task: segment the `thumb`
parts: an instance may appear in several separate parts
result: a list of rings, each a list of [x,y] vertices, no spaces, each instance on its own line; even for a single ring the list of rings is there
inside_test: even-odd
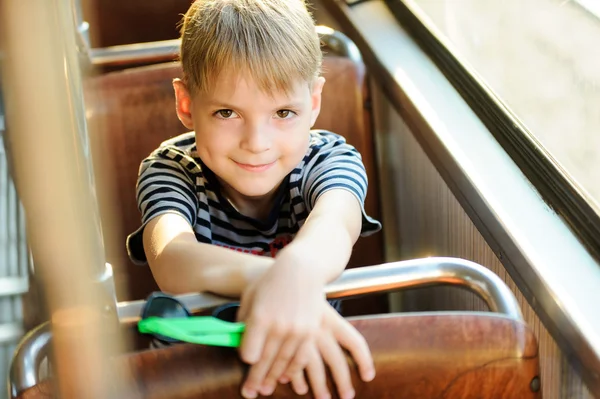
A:
[[[242,295],[240,301],[240,306],[237,313],[236,321],[240,322],[241,321],[245,321],[248,317],[254,301],[254,291],[251,289],[247,289]]]

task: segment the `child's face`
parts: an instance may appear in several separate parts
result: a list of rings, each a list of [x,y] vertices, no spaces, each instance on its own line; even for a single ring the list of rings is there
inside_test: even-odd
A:
[[[273,193],[284,179],[300,162],[308,149],[309,141],[309,132],[319,114],[324,78],[318,78],[311,84],[298,80],[287,95],[283,92],[265,93],[252,80],[239,75],[221,73],[211,93],[191,96],[181,81],[174,81],[178,115],[185,126],[195,131],[198,154],[204,163],[224,182],[226,187],[245,197],[260,198]]]

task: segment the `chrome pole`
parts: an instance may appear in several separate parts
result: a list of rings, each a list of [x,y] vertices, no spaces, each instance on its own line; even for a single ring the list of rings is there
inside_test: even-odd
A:
[[[50,344],[51,335],[51,331],[49,323],[45,323],[32,330],[24,336],[16,350],[13,361],[12,366],[9,371],[9,398],[17,398],[26,387],[31,387],[37,384],[39,380],[39,370],[43,359],[47,357]],[[20,366],[16,367],[17,363]]]
[[[473,292],[486,302],[490,311],[503,314],[515,320],[523,320],[519,305],[514,295],[500,277],[482,265],[460,258],[433,257],[388,263],[377,266],[356,268],[345,271],[339,278],[327,286],[327,298],[347,298],[369,294],[395,291],[404,289],[440,285],[449,285],[463,287]]]
[[[376,293],[390,292],[404,289],[440,285],[452,285],[466,288],[475,293],[485,301],[491,311],[503,314],[516,320],[523,320],[518,302],[506,284],[494,273],[485,267],[473,262],[458,258],[433,257],[427,258],[394,262],[378,265],[351,269],[344,271],[340,277],[326,287],[327,297],[331,299],[347,298]],[[203,293],[177,296],[189,309],[195,312],[221,305],[233,300],[211,294]],[[121,323],[132,323],[137,322],[145,301],[139,300],[117,303],[117,310]]]
[[[84,20],[83,10],[81,0],[72,0],[71,6],[74,11],[75,23],[77,28],[77,32],[80,34],[84,41],[86,46],[89,48],[90,46],[89,28],[89,23]]]
[[[142,43],[119,45],[102,48],[91,48],[89,52],[93,66],[122,66],[171,61],[177,59],[179,52],[180,40],[178,39]]]
[[[0,24],[2,43],[2,77],[6,115],[6,140],[16,187],[25,209],[29,240],[36,275],[43,282],[51,321],[54,365],[62,398],[110,397],[104,378],[110,376],[109,382],[120,377],[108,365],[109,354],[116,351],[119,341],[112,272],[105,262],[98,207],[95,192],[83,97],[82,81],[77,50],[75,22],[71,0],[0,0]],[[27,16],[28,29],[23,29],[23,16]]]

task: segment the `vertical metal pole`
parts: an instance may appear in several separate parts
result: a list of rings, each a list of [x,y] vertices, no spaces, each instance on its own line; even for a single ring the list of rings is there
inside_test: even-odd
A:
[[[25,209],[30,245],[36,272],[43,282],[52,325],[55,366],[61,398],[104,398],[117,397],[112,389],[117,386],[119,374],[109,364],[108,355],[118,350],[117,320],[112,280],[103,285],[97,282],[107,277],[98,208],[95,193],[90,150],[87,136],[82,84],[77,51],[72,0],[0,0],[0,24],[2,43],[2,81],[5,98],[7,133],[6,140],[16,186]]]
[[[72,0],[72,7],[74,11],[75,21],[78,33],[80,34],[82,39],[84,40],[85,44],[88,49],[90,48],[90,42],[89,31],[90,27],[88,22],[84,20],[83,9],[82,4],[82,0]]]

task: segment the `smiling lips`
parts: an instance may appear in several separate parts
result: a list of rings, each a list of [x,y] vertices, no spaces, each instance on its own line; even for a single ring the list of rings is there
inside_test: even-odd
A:
[[[245,170],[252,172],[262,172],[267,170],[271,168],[275,163],[275,161],[272,162],[267,164],[259,164],[257,165],[240,163],[236,161],[234,161],[239,167]]]

